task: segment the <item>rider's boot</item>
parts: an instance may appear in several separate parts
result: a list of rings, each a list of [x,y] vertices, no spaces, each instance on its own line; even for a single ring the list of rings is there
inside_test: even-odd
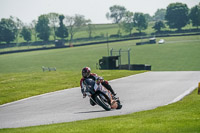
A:
[[[122,107],[122,105],[120,104],[117,105],[119,106],[115,109],[121,109]]]
[[[108,90],[111,92],[113,100],[114,99],[118,99],[116,98],[117,92],[116,94],[110,85],[108,85]]]
[[[114,99],[115,97],[116,99],[115,95],[116,97],[117,93],[116,94],[110,85],[108,85],[108,91],[109,89],[112,95]]]
[[[115,93],[111,86],[107,83],[103,83],[102,85],[108,89],[114,97],[115,96],[116,96],[117,93]]]

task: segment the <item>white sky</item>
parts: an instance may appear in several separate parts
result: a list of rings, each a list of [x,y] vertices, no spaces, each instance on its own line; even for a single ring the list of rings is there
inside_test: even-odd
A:
[[[128,10],[134,12],[139,12],[148,13],[153,16],[157,9],[164,8],[165,8],[171,3],[179,2],[187,4],[189,8],[194,7],[192,6],[199,4],[200,0],[0,0],[0,19],[3,18],[9,18],[9,16],[11,16],[18,17],[21,21],[25,23],[29,23],[33,20],[37,20],[38,16],[52,12],[58,13],[66,15],[72,16],[76,14],[84,15],[86,19],[88,19],[92,20],[92,23],[111,23],[111,20],[107,20],[106,17],[106,13],[109,12],[109,7],[113,6],[114,5],[119,5],[123,6]]]

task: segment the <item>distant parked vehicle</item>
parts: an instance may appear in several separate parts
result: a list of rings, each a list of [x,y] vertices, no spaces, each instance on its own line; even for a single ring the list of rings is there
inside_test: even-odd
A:
[[[149,41],[150,44],[156,44],[156,38],[154,37],[155,38],[150,38]]]
[[[165,43],[164,39],[160,39],[158,43],[161,44]]]

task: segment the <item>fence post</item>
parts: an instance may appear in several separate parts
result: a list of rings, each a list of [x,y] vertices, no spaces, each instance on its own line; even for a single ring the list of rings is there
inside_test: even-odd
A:
[[[112,57],[113,48],[110,50],[110,54]]]
[[[123,49],[119,49],[119,63],[121,66],[121,50]]]
[[[130,66],[131,68],[130,63],[130,51],[131,49],[129,47],[128,52],[128,66],[129,68],[128,69],[130,70]]]
[[[198,93],[200,96],[200,83],[199,81],[198,88]]]

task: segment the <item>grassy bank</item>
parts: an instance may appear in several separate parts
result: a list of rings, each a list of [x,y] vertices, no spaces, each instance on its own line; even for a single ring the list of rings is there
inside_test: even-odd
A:
[[[4,55],[0,55],[0,104],[1,104],[36,95],[54,91],[79,86],[79,81],[81,77],[81,69],[86,66],[91,66],[93,73],[95,69],[98,74],[103,76],[108,80],[125,76],[133,74],[138,73],[133,71],[101,71],[96,70],[96,62],[101,58],[108,55],[107,50],[107,44],[99,44],[99,45],[71,48],[50,50],[44,51],[37,51],[21,53],[10,54]],[[200,61],[199,63],[200,56],[199,52],[200,46],[200,36],[188,36],[184,37],[176,37],[164,38],[166,41],[166,43],[161,45],[157,44],[135,46],[136,41],[128,41],[113,43],[109,43],[109,49],[113,48],[116,50],[122,48],[124,51],[131,47],[131,64],[149,64],[152,66],[152,70],[159,71],[188,71],[200,71]],[[58,71],[50,72],[42,72],[42,66],[51,67],[56,67]],[[125,64],[127,63],[127,54],[122,53],[122,63]]]
[[[5,133],[28,133],[26,132],[33,133],[86,133],[84,132],[91,133],[119,133],[123,132],[130,133],[169,133],[196,133],[200,132],[200,125],[199,127],[200,119],[200,102],[199,95],[197,95],[197,88],[193,93],[186,97],[182,100],[176,103],[170,105],[157,108],[149,111],[145,111],[134,113],[128,115],[116,116],[111,117],[94,119],[67,123],[49,125],[32,127],[21,128],[11,129],[0,129],[0,132]]]
[[[191,70],[195,71],[196,70],[200,70],[200,61],[199,63],[200,56],[199,52],[200,46],[200,36],[187,36],[185,37],[174,37],[164,38],[166,43],[162,45],[157,44],[153,44],[138,46],[134,45],[139,41],[146,41],[144,40],[136,40],[120,42],[113,43],[109,43],[109,49],[114,48],[112,49],[118,50],[121,48],[122,50],[126,50],[131,47],[131,55],[130,59],[132,64],[148,64],[152,65],[152,70],[160,70],[164,71],[168,70],[170,71]],[[81,47],[76,47],[72,48],[58,49],[42,51],[38,51],[19,53],[3,55],[0,55],[0,73],[7,73],[30,72],[40,72],[42,71],[41,67],[43,66],[56,67],[58,71],[80,71],[82,67],[86,66],[90,66],[93,70],[96,69],[96,64],[102,56],[108,56],[107,44],[101,44],[97,45]],[[122,53],[122,64],[128,64],[127,54]],[[158,41],[161,38],[157,38]]]
[[[81,78],[81,71],[66,71],[64,72],[46,72],[22,73],[2,74],[1,73],[0,80],[0,104],[2,104],[14,101],[32,96],[46,93],[64,89],[76,87],[80,86],[79,82]],[[110,80],[135,74],[140,73],[145,71],[128,71],[124,70],[120,71],[108,71],[104,70],[106,71],[92,71],[97,73],[98,75],[103,76],[106,80]]]

